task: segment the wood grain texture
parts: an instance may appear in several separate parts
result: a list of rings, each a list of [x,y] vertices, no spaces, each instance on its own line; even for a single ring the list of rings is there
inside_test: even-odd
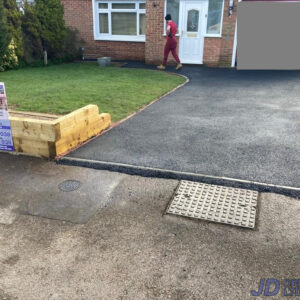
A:
[[[62,117],[53,116],[51,121],[51,115],[47,114],[41,114],[27,113],[28,117],[26,117],[26,113],[22,112],[22,117],[18,117],[14,116],[10,117],[13,139],[16,152],[22,152],[36,156],[40,156],[48,158],[54,158],[58,155],[65,153],[85,142],[92,137],[97,135],[107,128],[111,125],[111,119],[110,115],[105,113],[99,114],[99,108],[95,105],[88,105]],[[45,119],[50,117],[50,120]]]

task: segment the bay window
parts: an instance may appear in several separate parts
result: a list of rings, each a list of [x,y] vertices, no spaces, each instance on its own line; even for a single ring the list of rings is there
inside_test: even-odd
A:
[[[145,41],[145,30],[146,22],[145,13],[146,13],[145,0],[139,1],[94,1],[94,31],[95,39],[100,40],[108,40],[131,41]]]

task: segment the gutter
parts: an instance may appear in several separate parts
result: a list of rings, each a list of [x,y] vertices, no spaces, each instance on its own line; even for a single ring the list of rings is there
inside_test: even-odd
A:
[[[235,31],[234,38],[234,42],[232,56],[232,62],[231,67],[233,67],[234,68],[236,63],[237,53],[237,19],[236,21]],[[243,0],[238,0],[238,2],[240,2]]]

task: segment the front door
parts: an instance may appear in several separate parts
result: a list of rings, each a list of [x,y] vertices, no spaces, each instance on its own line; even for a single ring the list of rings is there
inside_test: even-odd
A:
[[[196,0],[194,1],[182,1],[181,14],[181,29],[179,49],[180,58],[182,63],[199,64],[203,64],[204,35],[206,30],[208,5],[208,1],[202,1]]]

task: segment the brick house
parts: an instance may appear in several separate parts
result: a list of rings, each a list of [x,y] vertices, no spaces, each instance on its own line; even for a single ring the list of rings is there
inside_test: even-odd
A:
[[[159,64],[162,60],[166,26],[164,17],[167,13],[171,13],[173,19],[178,25],[178,48],[179,56],[183,63],[200,64],[215,66],[231,66],[233,61],[236,27],[236,0],[234,0],[234,9],[230,15],[230,6],[233,0],[61,0],[64,6],[66,24],[79,30],[81,36],[86,42],[84,53],[86,58],[93,59],[103,56],[109,56],[117,60],[133,60],[144,61],[149,64]],[[174,63],[170,54],[169,63]]]

